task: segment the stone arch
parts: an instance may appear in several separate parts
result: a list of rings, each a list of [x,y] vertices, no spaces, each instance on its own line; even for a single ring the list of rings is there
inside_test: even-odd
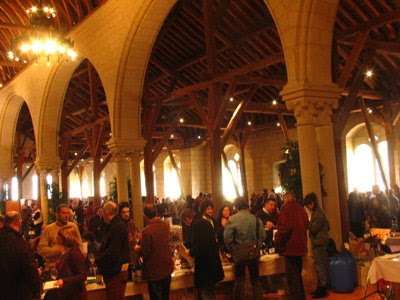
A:
[[[113,113],[110,120],[114,138],[123,140],[128,139],[140,139],[141,135],[141,113],[140,102],[148,61],[149,60],[153,45],[156,40],[159,30],[163,24],[168,14],[175,4],[176,0],[167,0],[163,1],[148,1],[144,2],[137,15],[137,17],[131,27],[124,47],[119,67],[119,73],[116,86],[116,94],[113,100]],[[123,126],[129,124],[129,126]]]
[[[280,36],[284,52],[288,81],[288,86],[296,86],[304,84],[323,85],[328,85],[332,84],[331,71],[331,55],[333,32],[337,8],[339,3],[339,0],[329,0],[325,1],[313,0],[304,0],[298,1],[284,0],[264,0],[269,9],[274,20]]]
[[[65,94],[71,77],[76,68],[77,68],[84,59],[81,57],[75,61],[65,62],[57,65],[53,68],[46,84],[40,109],[36,142],[37,148],[37,162],[58,162],[59,160],[58,150],[59,138],[58,133],[61,113]]]
[[[0,174],[2,176],[8,176],[14,174],[13,165],[13,154],[15,135],[19,114],[19,113],[24,102],[26,102],[22,97],[15,94],[10,94],[10,96],[4,101],[3,108],[0,114],[0,126],[1,130],[0,135],[0,168],[3,173],[9,173],[7,174]],[[34,127],[35,137],[36,135],[36,131]]]

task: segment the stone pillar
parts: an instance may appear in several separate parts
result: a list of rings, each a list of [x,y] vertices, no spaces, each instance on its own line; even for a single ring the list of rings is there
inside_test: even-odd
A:
[[[136,226],[140,232],[144,228],[143,219],[143,206],[141,188],[140,169],[141,153],[140,149],[131,151],[133,152],[130,155],[130,171],[132,194],[132,202],[133,218],[135,226]]]
[[[315,115],[316,117],[315,103],[302,98],[303,99],[290,100],[292,101],[286,103],[289,109],[294,110],[297,123],[296,125],[297,129],[299,149],[300,159],[301,176],[302,180],[303,196],[309,193],[313,192],[317,195],[320,205],[322,204],[319,165],[318,152],[315,127]]]
[[[46,224],[48,223],[49,215],[48,201],[48,197],[47,192],[48,192],[47,185],[47,178],[46,178],[48,173],[47,169],[39,166],[38,170],[39,178],[40,206],[42,213],[43,219],[43,223]]]
[[[125,152],[114,152],[114,159],[116,167],[117,190],[118,203],[119,202],[126,202],[129,200],[128,196],[127,175],[127,166],[128,168],[127,153]]]
[[[338,185],[336,162],[334,139],[333,126],[331,118],[332,114],[332,105],[328,103],[324,103],[318,106],[318,110],[316,132],[317,142],[318,146],[319,160],[322,166],[323,178],[323,185],[326,195],[323,200],[323,205],[325,212],[330,224],[330,235],[334,240],[337,245],[341,245],[342,238],[340,217],[340,211]]]

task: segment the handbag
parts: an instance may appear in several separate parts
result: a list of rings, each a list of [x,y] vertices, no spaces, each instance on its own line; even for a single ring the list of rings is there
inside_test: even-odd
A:
[[[256,221],[256,240],[254,240],[244,243],[241,244],[236,242],[233,246],[232,248],[232,252],[233,260],[235,264],[251,260],[258,259],[260,258],[260,248],[258,240],[259,240],[259,224],[258,219],[255,215]],[[235,227],[234,232],[234,241],[235,243],[237,229]]]

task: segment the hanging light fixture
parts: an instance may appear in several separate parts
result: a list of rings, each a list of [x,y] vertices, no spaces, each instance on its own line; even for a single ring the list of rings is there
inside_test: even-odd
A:
[[[29,17],[31,29],[27,30],[24,34],[19,37],[12,42],[12,50],[8,52],[8,58],[17,62],[24,62],[33,61],[37,62],[44,59],[48,64],[53,60],[60,61],[63,57],[67,60],[75,60],[76,56],[76,52],[73,49],[73,42],[64,36],[63,32],[54,28],[54,22],[56,15],[55,9],[47,5],[42,5],[42,0],[40,0],[39,4],[28,9],[26,11]]]

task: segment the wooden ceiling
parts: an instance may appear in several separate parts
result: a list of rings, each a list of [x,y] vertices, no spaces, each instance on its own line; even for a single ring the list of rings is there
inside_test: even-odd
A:
[[[163,24],[152,52],[147,71],[142,101],[143,113],[143,137],[151,139],[154,149],[167,142],[173,148],[189,147],[205,141],[208,135],[208,100],[210,83],[216,83],[221,92],[219,109],[221,134],[228,131],[237,132],[250,132],[265,128],[276,128],[277,123],[286,123],[288,127],[294,126],[295,120],[279,98],[279,93],[287,79],[281,43],[275,24],[263,0],[209,0],[199,1],[179,0]],[[340,0],[336,19],[332,53],[333,70],[332,79],[344,90],[337,116],[342,117],[361,109],[357,97],[362,96],[376,119],[384,121],[383,109],[384,103],[391,102],[393,121],[399,119],[397,105],[400,83],[396,75],[400,70],[400,0]],[[84,118],[92,113],[86,104],[90,102],[89,64],[85,62],[78,68],[72,80],[67,94],[61,136],[73,132],[74,140],[68,154],[70,158],[87,146],[82,120],[90,120],[85,124],[102,123],[108,113],[104,93],[99,85],[94,88],[98,110],[97,118]],[[1,1],[0,8],[0,57],[4,62],[0,70],[0,75],[6,82],[21,69],[6,65],[6,54],[10,39],[21,33],[21,28],[29,23],[24,9],[31,5],[33,1]],[[59,0],[52,1],[58,12],[59,24],[70,27],[77,23],[102,1]],[[214,56],[208,54],[210,37],[215,35]],[[367,68],[373,70],[374,76],[366,79],[364,73]],[[103,131],[109,135],[109,126],[106,121]],[[240,117],[232,125],[233,115],[238,113]],[[208,9],[204,9],[203,3],[209,3]],[[274,98],[278,101],[277,105],[272,105]],[[210,63],[215,64],[211,72]],[[107,152],[103,146],[103,156]],[[205,10],[210,16],[204,15]]]

